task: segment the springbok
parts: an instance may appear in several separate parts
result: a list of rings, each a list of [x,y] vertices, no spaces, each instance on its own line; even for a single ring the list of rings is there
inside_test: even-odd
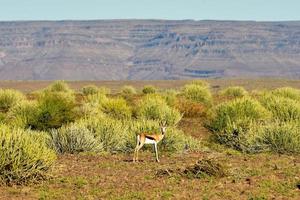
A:
[[[144,132],[137,135],[137,144],[135,148],[134,153],[133,162],[139,161],[138,160],[138,151],[142,148],[144,144],[153,144],[154,146],[156,157],[156,161],[159,162],[157,146],[158,143],[163,139],[166,132],[166,123],[162,124],[161,122],[160,126],[161,125],[160,129],[161,133],[156,133],[150,134],[152,133],[146,133]]]

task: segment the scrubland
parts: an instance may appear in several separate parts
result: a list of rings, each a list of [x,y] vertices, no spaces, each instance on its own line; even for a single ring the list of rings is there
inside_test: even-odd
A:
[[[300,82],[277,80],[258,81],[252,84],[248,81],[234,80],[224,80],[206,81],[196,80],[176,82],[161,81],[129,84],[133,82],[105,84],[89,82],[83,83],[58,81],[39,86],[32,86],[27,90],[17,84],[0,83],[5,85],[0,91],[0,141],[1,145],[0,158],[0,199],[250,199],[300,199],[300,101]],[[145,145],[140,156],[140,162],[132,163],[133,152],[136,142],[136,134],[141,132],[158,133],[162,122],[168,125],[166,136],[159,144],[160,163],[155,162],[152,146]]]

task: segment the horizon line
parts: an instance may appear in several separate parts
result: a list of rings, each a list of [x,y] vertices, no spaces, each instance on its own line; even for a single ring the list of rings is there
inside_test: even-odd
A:
[[[0,22],[55,22],[74,21],[191,21],[195,22],[204,21],[209,21],[228,22],[259,22],[257,23],[264,22],[264,23],[271,22],[299,22],[300,20],[300,19],[282,20],[245,20],[225,19],[177,19],[149,18],[113,18],[109,19],[103,18],[104,19],[99,18],[95,19],[90,18],[92,19],[24,19],[4,20],[0,20]]]

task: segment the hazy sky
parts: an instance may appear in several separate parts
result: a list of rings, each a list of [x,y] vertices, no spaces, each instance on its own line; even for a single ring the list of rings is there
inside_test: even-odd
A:
[[[130,19],[134,18],[145,19],[194,19],[198,20],[205,19],[234,20],[255,20],[262,21],[295,20],[300,20],[300,0],[0,0],[0,21],[19,20],[52,20],[75,19]]]

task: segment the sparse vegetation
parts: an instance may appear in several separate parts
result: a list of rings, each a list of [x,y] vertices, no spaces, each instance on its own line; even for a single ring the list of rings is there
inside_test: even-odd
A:
[[[237,86],[235,87],[229,87],[225,89],[220,92],[221,94],[221,95],[229,97],[235,97],[233,98],[239,97],[243,97],[247,95],[248,93],[243,87]]]
[[[0,181],[2,185],[0,191],[4,198],[8,197],[56,199],[77,198],[105,199],[130,198],[218,199],[233,199],[270,198],[297,199],[296,193],[298,185],[300,142],[297,89],[283,88],[262,91],[258,87],[256,93],[242,96],[240,92],[222,95],[216,93],[224,87],[215,84],[210,87],[206,82],[198,81],[187,84],[181,92],[174,89],[162,89],[157,86],[155,93],[146,94],[136,93],[130,89],[124,93],[121,87],[113,89],[111,94],[108,88],[86,87],[86,91],[81,90],[82,86],[71,87],[78,90],[73,90],[64,82],[56,82],[43,90],[25,95],[19,93],[20,98],[1,112],[1,122]],[[160,132],[160,122],[167,122],[168,126],[164,139],[159,143],[159,156],[162,164],[154,163],[152,145],[144,145],[140,162],[132,163],[132,152],[136,144],[136,134],[143,132],[154,134]],[[158,189],[154,191],[146,188],[138,192],[132,192],[136,186],[133,182],[143,185],[149,184]],[[10,187],[4,185],[33,183],[40,183],[37,185]],[[119,188],[117,194],[115,187],[116,182]],[[158,176],[156,172],[163,174]],[[53,175],[51,179],[46,178]]]

